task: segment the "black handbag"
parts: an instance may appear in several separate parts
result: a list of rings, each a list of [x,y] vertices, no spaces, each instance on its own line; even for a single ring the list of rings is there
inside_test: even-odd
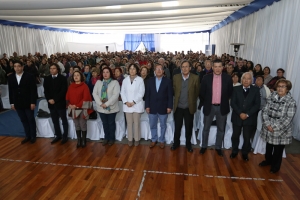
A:
[[[47,112],[41,109],[39,109],[37,113],[37,117],[42,118],[49,118],[50,117],[50,113]]]
[[[97,115],[96,111],[92,111],[94,112],[90,113],[89,118],[90,119],[97,119]]]

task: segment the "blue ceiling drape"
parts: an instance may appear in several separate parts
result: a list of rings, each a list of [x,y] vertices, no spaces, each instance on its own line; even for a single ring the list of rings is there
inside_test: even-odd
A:
[[[155,51],[155,47],[154,34],[126,34],[125,37],[124,45],[124,49],[127,50],[135,51],[141,42],[143,42],[146,48],[151,51]]]

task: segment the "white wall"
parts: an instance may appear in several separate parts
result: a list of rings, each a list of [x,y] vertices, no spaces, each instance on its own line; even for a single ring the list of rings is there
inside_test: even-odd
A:
[[[268,65],[271,69],[271,73],[274,77],[276,74],[276,69],[281,68],[286,70],[285,77],[293,83],[293,87],[291,93],[294,98],[297,102],[298,107],[296,115],[294,119],[294,134],[297,139],[300,140],[300,89],[299,91],[300,79],[299,67],[300,59],[300,27],[299,23],[300,15],[300,0],[282,0],[271,5],[261,10],[246,17],[229,24],[226,26],[212,33],[210,40],[211,44],[216,44],[216,54],[220,55],[225,52],[234,55],[233,48],[229,43],[244,43],[245,46],[240,47],[239,56],[246,59],[251,60],[256,64],[260,63],[263,67]]]
[[[45,53],[48,55],[58,52],[86,52],[87,49],[91,49],[88,51],[105,51],[105,47],[106,45],[110,46],[109,51],[120,51],[124,49],[124,42],[125,34],[81,34],[65,32],[60,32],[34,29],[22,27],[17,27],[0,25],[0,55],[7,53],[10,57],[15,50],[19,55],[27,55],[27,53],[34,53],[36,52]]]
[[[202,50],[203,53],[205,53],[205,45],[209,45],[209,33],[192,33],[190,34],[155,34],[155,50],[159,52],[165,52],[169,51],[174,53],[176,51],[181,52],[182,50],[186,52],[191,50],[195,52]]]

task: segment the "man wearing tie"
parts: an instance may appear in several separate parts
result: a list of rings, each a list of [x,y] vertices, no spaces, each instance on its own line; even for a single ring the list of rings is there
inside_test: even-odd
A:
[[[37,97],[37,91],[36,80],[34,76],[29,73],[24,72],[24,68],[23,64],[19,61],[14,61],[14,67],[15,73],[11,74],[8,78],[9,98],[12,110],[16,110],[20,119],[22,123],[26,134],[25,139],[21,141],[21,145],[29,141],[32,143],[36,143],[36,124],[34,116],[34,111],[36,103]]]
[[[219,156],[223,156],[222,149],[221,151],[223,138],[224,138],[227,115],[230,112],[229,101],[230,100],[233,88],[232,78],[226,73],[222,73],[223,68],[222,61],[218,59],[214,61],[212,68],[213,72],[214,73],[205,75],[201,83],[200,96],[201,101],[200,102],[199,109],[203,104],[204,121],[203,119],[204,125],[202,133],[202,147],[199,154],[204,154],[207,148],[210,129],[214,116],[216,116],[217,130],[216,140],[215,144],[215,148]]]
[[[249,160],[248,155],[251,149],[250,139],[252,134],[256,127],[257,122],[257,118],[258,112],[260,108],[260,93],[259,88],[252,86],[253,78],[252,74],[249,72],[247,72],[242,75],[241,82],[242,80],[242,85],[234,87],[231,102],[231,106],[233,110],[231,119],[233,126],[233,132],[231,140],[232,140],[232,152],[229,158],[235,158],[238,153],[239,139],[242,130],[243,134],[244,142],[242,148],[242,156],[243,160],[247,161]]]
[[[146,85],[145,96],[145,104],[146,112],[148,113],[151,132],[152,137],[152,141],[149,147],[151,148],[155,146],[158,141],[160,148],[165,148],[165,133],[167,125],[166,124],[169,112],[171,113],[173,106],[173,92],[172,83],[170,79],[166,77],[163,77],[164,71],[164,67],[160,64],[155,65],[155,77],[151,77],[148,81]],[[160,122],[161,132],[159,139],[157,133],[157,126],[158,118]]]
[[[66,77],[62,76],[60,72],[60,68],[58,64],[54,63],[50,66],[50,75],[46,77],[45,76],[44,85],[43,84],[44,88],[45,97],[48,102],[48,107],[50,111],[51,118],[53,122],[56,136],[52,142],[50,143],[53,144],[57,142],[62,139],[61,144],[63,144],[67,142],[68,138],[68,123],[66,115],[66,96],[68,85]],[[62,135],[59,123],[59,117],[60,117],[62,121],[63,129],[64,133]]]

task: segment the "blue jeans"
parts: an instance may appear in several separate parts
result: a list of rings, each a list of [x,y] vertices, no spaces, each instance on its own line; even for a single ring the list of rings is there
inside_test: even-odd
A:
[[[148,114],[149,119],[150,127],[152,138],[152,142],[156,142],[157,141],[163,143],[165,142],[165,138],[166,124],[168,115],[166,114],[162,115],[158,114]],[[159,139],[157,133],[157,128],[158,118],[160,122],[161,132]]]
[[[111,141],[115,141],[115,137],[116,125],[115,121],[116,115],[116,113],[107,114],[101,113],[99,112],[100,117],[102,121],[103,126],[105,135],[105,140]]]
[[[21,121],[23,125],[25,131],[26,137],[31,138],[36,138],[36,124],[34,116],[34,110],[28,109],[16,109],[16,110]]]

